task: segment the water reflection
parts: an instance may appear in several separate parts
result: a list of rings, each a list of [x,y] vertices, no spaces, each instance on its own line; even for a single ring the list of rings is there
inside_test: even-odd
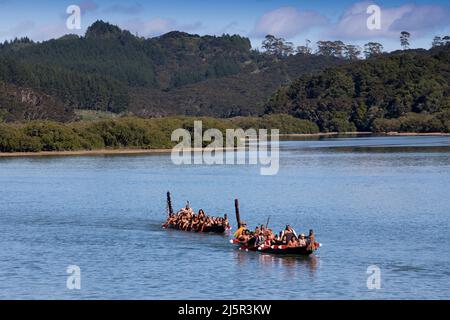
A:
[[[262,271],[270,273],[276,270],[282,269],[282,272],[289,278],[295,277],[307,274],[314,278],[319,266],[320,259],[316,255],[304,256],[282,255],[278,255],[241,251],[236,249],[235,252],[238,266],[244,268],[252,265],[256,262],[261,267]]]
[[[407,137],[379,137],[374,136],[362,138],[354,139],[346,137],[326,137],[316,138],[310,137],[304,138],[292,137],[284,139],[280,143],[280,147],[282,151],[296,151],[320,153],[333,153],[337,152],[342,153],[446,153],[450,152],[450,138],[447,136],[429,136]]]
[[[450,137],[380,138],[367,137],[355,139],[323,139],[315,141],[281,141],[279,175],[263,176],[252,166],[174,166],[168,156],[42,158],[38,160],[18,159],[0,160],[0,204],[0,299],[42,298],[151,299],[254,299],[262,294],[269,299],[430,299],[448,299],[450,240],[448,236],[450,171],[450,152],[443,152],[450,144]],[[171,190],[179,206],[188,198],[194,206],[201,206],[212,214],[231,213],[235,196],[241,199],[241,216],[251,224],[264,222],[269,214],[274,231],[279,230],[287,223],[306,230],[311,227],[317,231],[317,238],[328,245],[314,256],[306,257],[281,256],[238,251],[228,241],[231,235],[215,235],[191,233],[160,229],[165,216],[165,192]],[[89,278],[82,290],[75,295],[67,290],[60,276],[71,263],[78,264]],[[366,289],[367,267],[375,263],[382,269],[382,289],[375,292]],[[395,241],[395,250],[379,250],[380,239]],[[417,233],[428,235],[426,244],[417,241]],[[359,147],[358,152],[341,152],[350,147]],[[173,275],[178,281],[167,281],[167,274]],[[410,146],[417,148],[417,152],[406,152]],[[391,150],[374,153],[381,147]]]

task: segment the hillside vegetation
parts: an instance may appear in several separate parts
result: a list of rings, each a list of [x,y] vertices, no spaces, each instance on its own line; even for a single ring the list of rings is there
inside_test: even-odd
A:
[[[266,114],[284,113],[316,123],[322,131],[396,131],[429,132],[450,131],[450,44],[428,50],[415,50],[401,51],[380,55],[376,57],[342,66],[329,68],[315,75],[304,76],[283,87],[277,91],[266,105]]]
[[[194,120],[202,120],[204,130],[211,128],[217,128],[223,132],[227,129],[238,128],[255,128],[280,129],[280,133],[316,133],[320,130],[316,125],[308,121],[299,119],[286,115],[273,115],[261,117],[241,117],[226,119],[179,117],[145,119],[133,117],[66,123],[61,123],[49,121],[32,121],[25,123],[0,124],[0,152],[29,152],[52,151],[93,150],[108,148],[139,148],[144,149],[169,148],[175,145],[171,140],[171,135],[174,129],[182,128],[193,131]]]
[[[153,38],[138,37],[109,23],[98,21],[87,29],[85,36],[69,35],[56,39],[37,43],[25,38],[0,44],[0,81],[16,87],[25,88],[51,96],[65,105],[66,111],[60,109],[58,118],[47,115],[49,119],[59,120],[71,116],[72,109],[84,109],[115,112],[129,112],[144,116],[191,115],[223,117],[263,114],[264,104],[277,88],[304,73],[320,70],[328,66],[343,63],[343,59],[333,57],[296,55],[284,56],[273,56],[251,50],[250,39],[238,35],[202,36],[175,31]],[[16,113],[10,113],[8,120],[27,120]]]
[[[268,34],[262,44],[263,51],[253,50],[249,39],[238,35],[202,36],[175,31],[153,38],[139,37],[106,22],[98,21],[88,28],[84,36],[69,35],[43,42],[33,42],[27,38],[17,39],[0,44],[0,122],[25,122],[39,120],[49,120],[68,123],[67,128],[75,128],[74,120],[95,119],[99,113],[106,118],[133,116],[145,118],[178,116],[258,119],[254,125],[260,125],[262,115],[286,114],[312,123],[322,131],[375,131],[449,132],[450,125],[450,36],[434,37],[431,50],[420,49],[408,50],[410,33],[401,32],[402,51],[384,53],[382,44],[375,42],[366,43],[363,48],[340,41],[317,41],[314,53],[308,40],[304,46],[295,47],[292,43]]]

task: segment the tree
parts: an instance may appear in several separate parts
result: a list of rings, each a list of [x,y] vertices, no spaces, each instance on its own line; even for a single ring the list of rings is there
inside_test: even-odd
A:
[[[279,38],[274,37],[276,36],[270,35],[266,35],[265,39],[262,43],[262,47],[266,52],[267,53],[271,55],[277,55],[277,56],[281,55],[282,49],[282,47],[284,43],[283,39]]]
[[[404,50],[409,49],[410,44],[409,41],[410,37],[410,33],[406,31],[402,31],[400,35],[400,43],[403,49]]]
[[[312,54],[312,50],[310,46],[311,42],[311,41],[307,39],[305,45],[299,46],[296,48],[296,52],[297,54],[306,55],[310,55]]]
[[[275,54],[278,41],[278,40],[275,36],[271,35],[267,35],[266,34],[265,39],[262,43],[262,48],[269,54]]]
[[[346,59],[351,60],[358,60],[361,53],[361,49],[359,46],[353,45],[346,45],[344,48],[344,55]]]
[[[318,55],[331,56],[332,54],[332,50],[330,41],[319,41],[315,44],[317,44],[317,53]]]
[[[287,42],[282,38],[278,38],[272,35],[266,35],[265,39],[262,43],[262,47],[268,54],[273,55],[280,57],[291,55],[294,53],[294,46],[292,42]]]
[[[435,36],[433,39],[432,43],[432,47],[436,47],[444,45],[443,44],[442,38],[439,36]]]
[[[423,51],[410,50],[399,51],[362,61],[331,67],[316,74],[304,75],[278,90],[267,103],[266,113],[283,113],[314,122],[324,131],[350,131],[354,125],[358,130],[375,130],[374,121],[378,119],[401,119],[399,128],[403,131],[413,131],[448,130],[447,121],[450,121],[450,99],[448,93],[450,82],[450,53],[446,50],[439,50]],[[378,120],[378,124],[394,129],[396,122],[382,123]],[[379,48],[372,44],[371,48]]]
[[[445,36],[441,39],[443,40],[443,45],[447,45],[450,44],[450,36]]]
[[[332,42],[333,54],[336,57],[343,57],[343,56],[345,45],[342,41],[339,40],[337,41]]]
[[[318,41],[317,44],[318,49],[317,50],[317,54],[325,56],[343,57],[343,53],[345,45],[342,41],[338,40],[339,41]]]
[[[296,51],[297,54],[303,55],[307,55],[311,54],[310,50],[306,46],[300,45],[302,46],[297,46]]]
[[[294,54],[294,44],[291,42],[284,42],[282,46],[281,53],[282,56],[288,56]]]
[[[370,58],[377,55],[381,54],[383,51],[383,45],[379,43],[375,42],[370,42],[364,45],[364,54],[366,58]]]
[[[433,39],[432,43],[432,47],[444,46],[450,44],[450,36],[445,36],[441,37],[439,36],[435,36]]]

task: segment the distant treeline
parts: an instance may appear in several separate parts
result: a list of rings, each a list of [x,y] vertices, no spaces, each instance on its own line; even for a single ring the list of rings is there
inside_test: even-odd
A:
[[[403,50],[386,53],[380,43],[370,42],[361,47],[338,41],[319,40],[314,51],[310,42],[296,48],[294,44],[268,34],[262,44],[263,51],[252,50],[249,39],[238,35],[202,36],[173,31],[155,38],[141,38],[104,21],[97,21],[88,28],[84,36],[67,35],[57,39],[41,42],[34,42],[27,38],[17,39],[0,44],[0,122],[8,123],[51,120],[70,123],[61,127],[75,131],[76,136],[85,129],[82,124],[76,123],[78,110],[133,115],[144,118],[175,116],[234,118],[240,116],[259,127],[267,118],[258,116],[280,114],[286,114],[305,121],[321,131],[378,131],[448,132],[450,115],[450,36],[436,36],[432,41],[432,49],[409,49],[410,35],[407,31],[401,31],[399,40]],[[107,139],[92,142],[80,135],[73,144],[74,148],[96,147],[98,141],[102,147],[116,147]],[[51,148],[25,130],[34,123],[17,127],[16,133],[31,142],[39,140],[37,150]],[[95,128],[101,124],[85,124],[87,133],[99,137],[106,128]],[[284,131],[291,133],[304,130],[299,124]],[[135,120],[146,121],[157,127],[158,120]],[[287,124],[283,122],[276,125],[281,128]],[[142,147],[147,143],[139,142],[137,146]],[[222,120],[227,124],[236,120]],[[13,150],[22,149],[15,144]],[[60,130],[71,137],[72,133]],[[110,126],[121,125],[121,121]],[[134,146],[126,143],[118,145]]]
[[[316,123],[322,131],[375,131],[448,132],[450,128],[450,45],[438,46],[430,50],[410,50],[398,52],[341,66],[329,68],[317,74],[304,76],[277,91],[266,105],[266,114],[284,113]]]
[[[225,35],[221,37],[192,35],[180,32],[171,32],[159,37],[146,39],[139,37],[108,23],[97,21],[87,29],[85,36],[67,35],[61,38],[37,43],[27,38],[18,39],[0,44],[0,81],[22,87],[30,88],[58,98],[67,106],[76,108],[120,112],[127,110],[130,103],[130,95],[129,88],[140,87],[157,90],[162,89],[166,90],[201,81],[233,75],[241,72],[243,62],[251,59],[250,41],[245,37]]]
[[[202,36],[175,31],[153,38],[138,37],[109,23],[97,21],[88,28],[84,36],[70,35],[42,42],[35,42],[26,37],[0,43],[0,82],[8,86],[9,90],[0,90],[0,117],[8,122],[44,119],[66,121],[73,119],[73,109],[81,109],[119,113],[130,112],[138,116],[153,117],[173,115],[223,117],[262,115],[264,103],[278,87],[305,73],[312,72],[343,63],[344,59],[322,55],[291,55],[282,57],[253,50],[249,39],[238,35]],[[22,98],[21,90],[31,91],[37,98],[48,95],[56,102],[43,104],[32,100],[25,104]],[[10,102],[13,98],[17,106],[12,106]]]
[[[122,148],[137,148],[148,149],[169,148],[175,145],[171,140],[171,133],[178,128],[184,128],[192,132],[195,120],[202,120],[203,130],[210,128],[217,128],[223,132],[227,129],[238,128],[246,129],[250,128],[259,129],[263,128],[270,129],[280,129],[280,133],[319,133],[319,128],[312,122],[295,118],[287,115],[272,115],[260,117],[239,117],[227,119],[178,117],[144,119],[135,117],[128,117],[112,119],[91,121],[83,121],[68,123],[61,123],[49,121],[35,121],[19,124],[0,124],[0,152],[25,152],[58,151],[91,150],[109,148],[115,149]]]
[[[97,21],[88,27],[84,37],[72,34],[42,42],[35,42],[26,37],[0,43],[0,121],[12,122],[45,119],[61,121],[70,121],[74,119],[74,109],[81,109],[119,113],[131,113],[138,116],[153,117],[181,115],[218,117],[257,116],[264,114],[265,103],[279,87],[332,67],[353,64],[364,66],[367,60],[382,60],[391,55],[385,52],[381,43],[371,41],[361,47],[338,40],[333,41],[322,39],[313,44],[309,41],[299,46],[273,35],[267,35],[262,43],[262,50],[253,50],[249,39],[238,35],[204,36],[175,31],[154,38],[142,38],[105,21]],[[450,37],[442,35],[432,39],[432,49],[444,49],[450,45]],[[410,35],[406,30],[399,34],[403,52],[408,53]],[[401,67],[389,76],[400,77]],[[360,75],[363,85],[365,73]],[[407,87],[408,92],[416,89]]]

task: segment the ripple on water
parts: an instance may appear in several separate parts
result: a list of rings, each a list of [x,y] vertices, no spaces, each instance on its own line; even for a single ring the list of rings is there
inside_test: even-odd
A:
[[[448,236],[450,169],[450,137],[366,137],[362,139],[325,139],[281,142],[280,171],[276,176],[260,176],[258,166],[176,166],[171,164],[169,155],[100,157],[55,157],[35,159],[0,159],[0,190],[4,201],[0,201],[0,298],[17,299],[31,298],[96,299],[196,299],[229,298],[252,299],[259,297],[278,299],[388,299],[422,299],[449,298],[450,272],[448,268],[450,241]],[[208,213],[227,213],[233,218],[233,199],[239,195],[242,217],[251,225],[265,223],[270,215],[270,227],[278,231],[287,223],[294,225],[298,232],[307,232],[309,228],[315,229],[317,239],[324,244],[316,255],[307,258],[285,257],[238,251],[228,243],[228,236],[196,234],[160,229],[165,216],[165,196],[168,189],[172,192],[174,207],[181,207],[188,198],[195,209],[202,207]],[[66,289],[67,267],[72,263],[81,267],[82,290],[75,292]],[[373,291],[367,289],[367,267],[380,266],[382,289]]]

